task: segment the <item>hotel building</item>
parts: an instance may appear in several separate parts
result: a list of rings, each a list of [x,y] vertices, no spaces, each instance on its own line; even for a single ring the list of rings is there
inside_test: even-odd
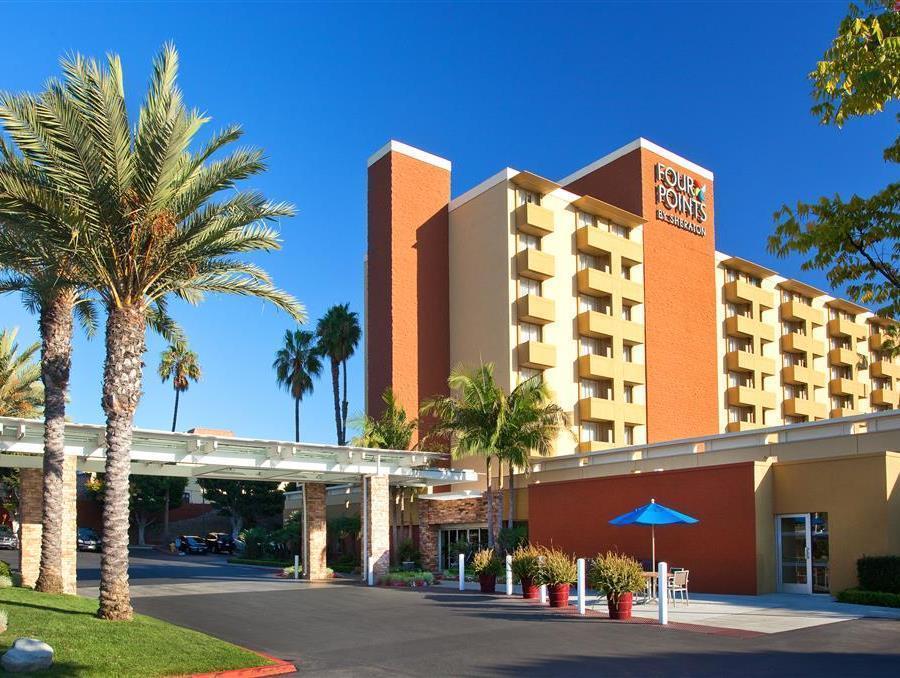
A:
[[[636,462],[654,445],[721,435],[785,429],[779,427],[879,413],[898,407],[900,365],[881,351],[885,322],[867,309],[715,247],[715,185],[713,172],[642,138],[557,181],[507,167],[465,193],[451,198],[451,162],[392,140],[370,158],[368,169],[368,251],[366,271],[366,410],[377,414],[382,391],[390,385],[408,411],[415,412],[425,398],[447,392],[446,378],[452,366],[493,362],[498,384],[508,391],[524,380],[539,374],[570,417],[572,431],[558,438],[550,461],[535,460],[534,472],[516,495],[519,516],[529,516],[529,498],[550,463],[595,468],[619,458],[624,447]],[[431,500],[451,503],[460,491],[483,489],[483,481],[475,486],[453,486],[451,496]],[[478,520],[456,516],[457,523],[477,526]],[[900,450],[900,437],[894,431],[895,444],[881,451]],[[534,507],[528,520],[534,538]]]

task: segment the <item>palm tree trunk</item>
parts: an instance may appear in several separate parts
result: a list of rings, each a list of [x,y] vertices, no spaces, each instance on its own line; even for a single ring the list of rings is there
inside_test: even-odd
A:
[[[141,306],[112,307],[108,311],[102,404],[106,417],[106,440],[105,487],[103,509],[103,549],[101,562],[100,603],[98,614],[100,618],[112,620],[129,620],[133,617],[128,580],[128,536],[130,456],[134,415],[140,399],[142,383],[142,356],[145,350],[145,313]]]
[[[348,410],[349,406],[347,388],[347,361],[342,359],[343,383],[342,414],[342,438],[346,443],[347,435],[347,428]]]
[[[487,490],[487,505],[486,507],[488,531],[488,547],[493,549],[495,542],[495,527],[493,518],[494,513],[492,487],[491,464],[491,458],[489,455],[486,459]]]
[[[295,422],[295,442],[300,442],[300,399],[295,397],[295,410],[294,414]]]
[[[508,470],[509,512],[508,517],[507,526],[510,531],[513,527],[515,512],[514,472],[514,469],[512,464],[510,462]]]
[[[339,386],[339,362],[332,358],[331,361],[331,366],[333,393],[335,413],[335,417],[337,437],[337,445],[345,445],[341,421],[341,414]]]
[[[172,432],[176,431],[180,392],[176,386],[175,391],[175,400],[173,417],[172,426]]]
[[[74,294],[71,288],[57,292],[41,308],[39,323],[42,343],[41,374],[45,396],[44,418],[45,422],[43,466],[42,513],[42,532],[39,576],[35,585],[36,590],[51,593],[63,593],[62,561],[63,545],[62,541],[63,521],[63,469],[65,461],[64,446],[66,396],[68,389],[71,364]],[[68,544],[69,549],[75,545]]]

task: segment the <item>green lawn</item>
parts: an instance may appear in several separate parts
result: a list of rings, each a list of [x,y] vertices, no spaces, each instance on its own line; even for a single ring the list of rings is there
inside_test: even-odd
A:
[[[39,638],[54,647],[55,661],[51,670],[30,675],[101,676],[170,676],[251,667],[268,663],[256,654],[209,636],[142,615],[136,615],[132,622],[109,622],[96,619],[97,600],[76,597],[44,594],[21,588],[0,589],[0,609],[5,610],[9,618],[9,629],[0,636],[0,651],[6,651],[18,637],[26,636]]]

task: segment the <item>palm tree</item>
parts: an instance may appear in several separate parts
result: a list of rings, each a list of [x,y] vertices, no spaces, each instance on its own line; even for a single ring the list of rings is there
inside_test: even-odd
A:
[[[298,329],[285,331],[283,347],[277,351],[273,366],[278,384],[289,391],[294,401],[295,441],[300,442],[300,403],[304,395],[313,392],[313,378],[318,377],[323,369],[320,356],[315,344],[315,335],[309,331]]]
[[[331,370],[338,445],[345,445],[347,440],[347,420],[349,405],[347,393],[347,361],[354,353],[359,341],[361,332],[357,313],[349,310],[349,304],[333,305],[317,323],[317,332],[321,354],[329,357]],[[340,367],[343,371],[343,397],[341,398],[339,385]]]
[[[172,378],[175,398],[172,426],[172,431],[176,431],[180,392],[188,391],[190,381],[198,382],[202,375],[197,354],[188,348],[186,342],[176,342],[169,345],[167,349],[161,354],[158,372],[163,384]]]
[[[551,400],[550,391],[540,376],[534,376],[521,383],[506,397],[499,426],[498,445],[500,457],[508,466],[509,510],[506,526],[511,530],[515,517],[514,470],[518,468],[528,472],[530,454],[549,455],[553,444],[563,430],[568,430],[568,419],[563,409]]]
[[[470,372],[459,366],[453,369],[448,379],[448,384],[452,395],[436,397],[425,402],[422,408],[423,416],[435,416],[436,422],[429,436],[439,436],[450,435],[451,454],[457,458],[479,455],[485,458],[487,482],[486,486],[487,504],[488,544],[491,548],[495,544],[494,501],[491,467],[493,460],[500,458],[501,453],[498,427],[505,401],[505,395],[494,379],[494,366],[490,362]]]
[[[148,91],[135,125],[128,118],[120,59],[110,55],[105,66],[77,55],[63,61],[64,81],[51,83],[44,95],[6,97],[0,115],[8,132],[27,159],[39,167],[51,182],[48,186],[25,177],[20,186],[4,187],[14,194],[13,206],[21,213],[21,228],[29,237],[63,239],[77,225],[77,247],[70,248],[79,281],[93,290],[107,311],[102,403],[106,418],[104,530],[99,617],[124,621],[132,616],[128,579],[129,452],[135,411],[141,395],[145,329],[153,307],[166,319],[167,300],[174,296],[195,305],[209,292],[255,296],[279,306],[301,322],[306,312],[288,293],[275,288],[265,270],[235,255],[279,249],[278,233],[266,222],[294,213],[290,205],[269,202],[258,192],[235,190],[236,182],[266,169],[260,151],[242,149],[212,163],[209,158],[242,135],[239,126],[228,127],[194,152],[196,132],[209,120],[197,111],[187,111],[176,83],[178,58],[173,46],[166,45],[155,62]],[[215,200],[226,189],[228,196]]]
[[[18,328],[0,330],[0,416],[28,418],[34,418],[39,415],[43,406],[43,390],[40,381],[41,372],[40,365],[34,360],[39,348],[39,343],[34,343],[21,350],[16,342]]]

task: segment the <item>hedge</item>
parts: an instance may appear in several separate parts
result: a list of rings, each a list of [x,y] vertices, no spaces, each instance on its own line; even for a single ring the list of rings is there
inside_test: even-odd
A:
[[[857,560],[857,569],[859,588],[868,591],[900,594],[900,556],[865,556]]]
[[[0,561],[0,576],[11,577],[11,569],[8,563],[4,561]]]
[[[900,594],[856,589],[848,589],[838,593],[836,597],[839,602],[855,604],[889,607],[900,608]]]
[[[229,558],[227,562],[231,564],[237,564],[281,568],[289,566],[293,566],[293,563],[285,560],[263,559],[237,558]]]

